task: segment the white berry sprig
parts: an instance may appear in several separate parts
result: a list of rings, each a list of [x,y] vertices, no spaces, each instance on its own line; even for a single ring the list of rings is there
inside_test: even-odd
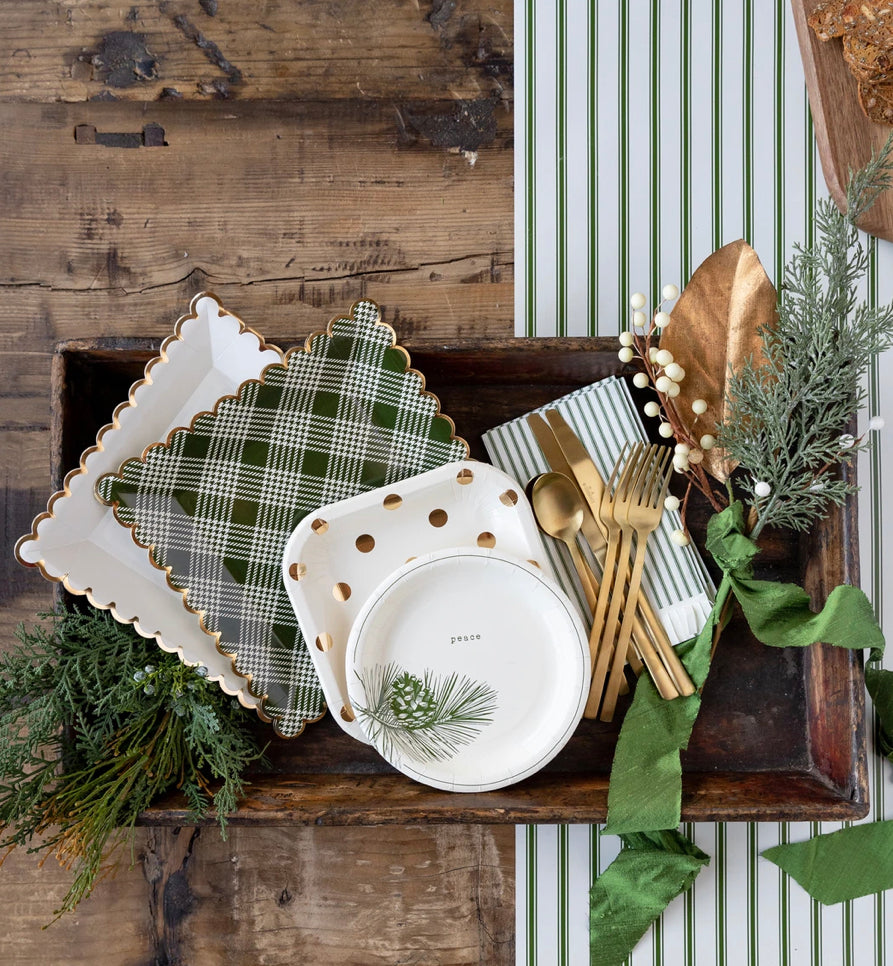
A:
[[[633,377],[634,386],[641,389],[652,387],[658,398],[645,404],[644,411],[647,416],[659,419],[658,432],[661,437],[676,440],[673,461],[674,470],[687,478],[686,491],[679,506],[684,527],[688,500],[693,486],[702,492],[717,512],[723,510],[724,502],[714,490],[702,465],[704,454],[716,445],[715,436],[697,423],[709,407],[703,398],[692,401],[691,414],[681,412],[676,400],[680,395],[680,385],[686,377],[686,372],[669,350],[660,348],[660,335],[671,323],[671,315],[666,305],[678,297],[680,289],[672,283],[663,286],[661,300],[648,319],[644,310],[647,300],[643,293],[636,293],[631,297],[632,321],[630,329],[621,333],[619,339],[621,347],[618,354],[621,361],[628,364],[637,359],[642,368]],[[682,546],[689,542],[685,530],[674,533],[674,541]]]

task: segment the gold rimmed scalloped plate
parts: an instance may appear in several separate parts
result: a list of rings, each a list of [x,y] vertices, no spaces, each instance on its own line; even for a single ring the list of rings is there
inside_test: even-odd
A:
[[[77,467],[66,476],[64,487],[50,498],[47,511],[36,517],[31,532],[19,539],[15,554],[22,564],[37,567],[48,580],[61,582],[70,593],[85,596],[95,606],[110,611],[119,622],[133,624],[141,635],[155,638],[162,649],[177,653],[185,663],[206,665],[210,678],[247,707],[259,707],[260,699],[250,691],[246,678],[234,670],[231,657],[216,650],[214,638],[203,630],[198,616],[183,607],[181,595],[168,585],[165,574],[151,565],[145,553],[115,521],[111,509],[95,499],[93,488],[96,480],[179,427],[188,425],[197,412],[210,409],[221,396],[235,392],[244,381],[258,376],[267,365],[283,360],[282,350],[270,345],[223,306],[213,294],[201,293],[192,300],[189,313],[178,320],[173,335],[164,341],[159,354],[147,364],[144,377],[132,386],[127,399],[115,409],[112,420],[98,432],[96,444],[84,452]]]

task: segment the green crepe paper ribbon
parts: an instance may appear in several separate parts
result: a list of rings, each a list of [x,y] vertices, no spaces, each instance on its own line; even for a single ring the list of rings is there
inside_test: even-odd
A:
[[[867,666],[865,670],[865,680],[867,689],[873,703],[880,725],[878,739],[878,746],[881,753],[893,762],[893,672],[874,666]]]
[[[760,549],[744,533],[744,509],[738,501],[709,520],[706,547],[724,572],[708,622],[697,637],[677,648],[681,659],[699,690],[708,674],[714,632],[728,594],[735,595],[755,637],[767,646],[807,646],[819,641],[852,649],[870,648],[869,662],[881,659],[885,642],[867,597],[860,589],[845,584],[832,590],[821,613],[812,613],[808,595],[798,585],[753,579],[751,563]],[[634,699],[621,728],[609,785],[607,833],[619,833],[675,828],[681,820],[681,774],[680,751],[686,749],[700,706],[700,694],[668,701],[660,698],[649,677],[643,674],[637,684]],[[870,667],[866,675],[870,693],[882,699],[876,705],[888,745],[892,716],[884,717],[893,707],[893,673]]]
[[[709,671],[714,635],[730,593],[737,599],[756,639],[770,646],[808,646],[819,641],[852,649],[869,648],[869,662],[880,661],[885,643],[868,599],[860,589],[846,585],[833,589],[821,613],[812,612],[808,596],[800,586],[753,579],[751,563],[760,550],[744,532],[744,509],[738,501],[709,520],[706,547],[724,572],[710,616],[698,636],[678,646],[677,652],[699,691]],[[667,701],[660,697],[649,676],[641,675],[619,736],[610,777],[606,833],[627,836],[677,828],[681,818],[681,751],[686,748],[702,702],[699,694]],[[620,963],[645,931],[624,912],[624,893],[638,872],[636,863],[623,852],[598,880],[592,894],[591,917],[592,963],[606,966]],[[893,673],[874,667],[866,668],[866,684],[881,723],[881,749],[888,757],[893,755]],[[656,918],[675,895],[689,887],[700,866],[684,881],[680,878],[677,891],[654,892],[644,906]],[[637,857],[652,869],[660,867],[659,845]],[[610,949],[628,951],[613,960],[604,955],[606,936],[611,938]],[[799,846],[778,846],[773,861],[787,861],[783,851]],[[865,880],[870,893],[876,879],[868,876]],[[612,870],[622,860],[618,875]],[[609,895],[603,898],[599,883]],[[838,875],[832,864],[830,877]],[[882,828],[881,836],[893,834]]]
[[[622,836],[624,849],[592,887],[590,895],[590,966],[612,966],[624,962],[633,948],[655,919],[672,899],[689,888],[703,866],[709,863],[709,857],[684,836],[674,830],[655,833],[642,833]]]
[[[822,903],[833,904],[893,888],[893,821],[881,821],[848,827],[835,832],[816,836],[806,842],[781,845],[766,850],[760,853],[794,878],[809,894]]]

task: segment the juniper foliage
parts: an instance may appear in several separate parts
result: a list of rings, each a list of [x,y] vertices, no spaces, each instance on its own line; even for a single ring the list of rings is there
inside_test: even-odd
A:
[[[97,880],[113,867],[111,853],[132,837],[138,817],[160,794],[181,789],[196,820],[206,817],[213,805],[224,838],[227,814],[234,810],[244,790],[247,768],[263,754],[246,726],[245,710],[196,670],[101,611],[60,609],[40,616],[46,622],[17,630],[18,645],[0,657],[0,823],[0,849],[24,848],[53,855],[75,875],[57,916],[71,910],[91,892]]]
[[[768,524],[803,531],[856,489],[844,468],[869,444],[867,438],[846,435],[854,415],[866,406],[867,396],[864,378],[875,357],[893,345],[893,305],[879,306],[860,300],[859,292],[869,268],[869,256],[856,228],[862,217],[893,181],[893,134],[862,170],[850,174],[846,212],[841,212],[829,198],[818,202],[815,215],[816,242],[809,246],[797,245],[784,271],[779,300],[777,322],[759,329],[765,361],[750,360],[730,375],[726,386],[732,416],[719,428],[719,443],[744,471],[736,479],[759,513],[752,537]],[[769,482],[772,492],[764,499],[753,493],[756,481]]]

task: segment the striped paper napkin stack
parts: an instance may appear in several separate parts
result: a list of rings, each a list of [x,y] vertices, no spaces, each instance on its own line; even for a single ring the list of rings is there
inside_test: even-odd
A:
[[[716,590],[694,546],[678,547],[671,539],[671,533],[682,525],[677,511],[665,511],[659,527],[648,541],[642,588],[664,625],[671,641],[676,644],[695,636],[706,622]],[[580,438],[606,482],[625,443],[648,440],[624,380],[611,377],[574,392],[534,412],[543,413],[548,409],[557,409]],[[524,416],[506,423],[484,433],[483,442],[492,462],[523,485],[532,477],[550,469]],[[584,616],[588,610],[567,548],[550,539],[546,549],[557,579]]]

